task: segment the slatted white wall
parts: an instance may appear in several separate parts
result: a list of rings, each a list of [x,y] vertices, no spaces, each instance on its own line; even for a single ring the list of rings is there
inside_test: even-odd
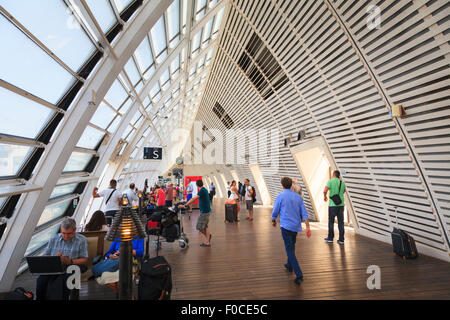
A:
[[[280,177],[287,176],[301,178],[288,148],[283,146],[283,140],[292,132],[295,141],[299,130],[306,129],[308,138],[323,135],[340,170],[345,170],[345,180],[359,227],[372,237],[389,236],[394,218],[394,206],[398,207],[399,226],[413,235],[418,243],[448,257],[450,225],[450,143],[449,2],[445,1],[274,1],[261,1],[237,0],[232,2],[225,28],[197,116],[209,128],[217,128],[225,133],[225,127],[212,111],[215,103],[219,102],[235,123],[233,128],[276,129],[280,133],[279,146],[279,170],[277,174],[268,174],[266,164],[259,164],[273,200],[281,190]],[[258,35],[285,72],[289,81],[266,101],[237,63],[254,32]],[[367,28],[367,8],[372,4],[378,4],[382,12],[380,29]],[[403,104],[408,115],[402,119],[392,119],[389,112],[393,104]],[[247,175],[251,172],[246,165],[228,168]],[[309,195],[305,192],[305,202],[312,218],[314,217]]]

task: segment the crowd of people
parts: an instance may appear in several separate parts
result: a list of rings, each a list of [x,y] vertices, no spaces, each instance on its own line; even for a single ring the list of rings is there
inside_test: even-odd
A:
[[[209,225],[212,202],[217,190],[212,182],[208,190],[201,179],[194,181],[187,179],[186,186],[175,185],[171,183],[164,185],[156,184],[148,190],[147,185],[140,192],[132,182],[124,192],[117,191],[117,181],[113,179],[107,188],[99,192],[96,186],[91,194],[95,198],[103,197],[104,201],[104,211],[98,210],[93,213],[89,221],[84,227],[84,231],[107,231],[111,224],[113,218],[121,209],[121,202],[125,194],[132,207],[139,205],[140,197],[147,199],[149,206],[165,206],[170,207],[180,200],[186,200],[186,203],[178,206],[192,212],[192,205],[198,200],[200,214],[197,221],[196,228],[200,233],[202,241],[200,247],[211,247],[212,234]],[[305,223],[307,238],[311,236],[308,214],[303,201],[303,191],[297,180],[286,177],[282,177],[281,182],[283,190],[276,198],[271,215],[272,225],[276,228],[278,216],[280,221],[281,236],[284,242],[287,258],[287,262],[283,265],[288,272],[294,272],[296,276],[294,282],[299,285],[303,280],[303,274],[295,253],[295,245],[298,232],[302,232],[302,223]],[[60,256],[63,265],[79,265],[84,272],[88,261],[87,240],[83,235],[76,232],[77,228],[75,220],[71,218],[65,218],[60,227],[60,233],[52,236],[43,255]],[[329,203],[328,236],[324,240],[328,243],[332,243],[334,238],[334,222],[337,217],[338,222],[339,236],[338,243],[344,245],[344,194],[346,190],[345,184],[340,177],[340,173],[337,169],[323,190],[324,201]],[[226,203],[236,204],[239,215],[241,203],[245,204],[248,212],[247,220],[253,221],[253,205],[256,200],[256,192],[255,187],[251,186],[249,179],[245,179],[244,183],[233,181],[227,183],[227,196]],[[67,279],[67,275],[56,276],[48,275],[41,275],[37,280],[36,296],[39,300],[48,298],[49,286],[53,286],[53,292],[58,288],[63,299],[68,299],[69,291],[64,284]],[[110,248],[102,261],[94,266],[93,271],[94,276],[101,276],[105,270],[111,271],[119,269],[118,258],[120,254],[119,242],[113,242]],[[143,257],[143,239],[133,241],[133,257]]]

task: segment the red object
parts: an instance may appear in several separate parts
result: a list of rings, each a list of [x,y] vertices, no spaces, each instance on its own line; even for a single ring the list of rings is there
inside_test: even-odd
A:
[[[153,221],[149,220],[147,225],[148,229],[160,228],[159,227],[158,223],[159,225],[159,223],[155,221]]]
[[[187,179],[190,179],[192,183],[193,182],[194,182],[198,180],[202,180],[202,176],[185,176],[184,185],[185,183],[185,190],[186,190],[188,183],[187,184]],[[192,204],[198,204],[198,200],[197,200]],[[198,187],[197,189],[197,194],[198,192]]]
[[[165,193],[162,189],[161,187],[158,192],[158,198],[157,205],[160,206],[164,206],[165,204]]]

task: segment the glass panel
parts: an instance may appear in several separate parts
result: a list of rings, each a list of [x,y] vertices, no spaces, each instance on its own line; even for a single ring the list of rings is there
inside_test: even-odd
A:
[[[143,76],[144,76],[145,80],[151,79],[150,78],[154,73],[156,69],[154,65],[151,67],[150,68],[150,69],[145,72]]]
[[[147,37],[146,37],[136,50],[135,54],[138,65],[141,71],[142,72],[143,72],[152,65],[154,61],[153,60],[152,54],[150,49],[150,45]]]
[[[196,51],[200,46],[201,36],[201,31],[199,31],[194,37],[192,41],[192,52]]]
[[[120,109],[119,111],[121,114],[125,114],[129,109],[133,102],[134,101],[130,98],[129,98]]]
[[[91,119],[91,123],[100,127],[103,129],[106,129],[116,115],[116,112],[113,110],[107,105],[102,101]]]
[[[169,39],[173,39],[180,31],[179,20],[179,0],[175,0],[168,9],[167,11],[168,21],[168,31]]]
[[[127,8],[129,4],[133,2],[133,0],[114,0],[114,2],[119,12],[121,12]]]
[[[54,188],[50,198],[51,199],[64,195],[72,194],[76,188],[78,184],[79,183],[73,183],[75,184],[71,184],[60,186],[58,186]]]
[[[93,156],[92,154],[76,152],[73,152],[66,165],[63,171],[63,172],[78,171],[83,171],[86,166],[89,162]]]
[[[214,24],[213,33],[219,32],[218,31],[223,17],[224,9],[222,8],[216,16]]]
[[[8,198],[9,197],[1,197],[0,200],[0,210],[2,208]]]
[[[34,139],[41,131],[43,127],[54,113],[52,110],[37,103],[29,99],[25,98],[6,89],[0,86],[0,113],[2,116],[0,123],[0,132],[6,134],[19,136]],[[16,121],[20,118],[20,124]]]
[[[86,0],[87,3],[95,18],[98,22],[103,32],[107,33],[117,22],[114,12],[108,0]]]
[[[63,1],[40,1],[18,0],[3,0],[2,5],[6,10],[58,57],[70,67],[74,71],[78,71],[87,60],[92,56],[96,49],[94,45],[78,22],[69,8],[65,5]],[[47,78],[51,78],[48,73],[44,73]]]
[[[43,212],[37,225],[37,227],[41,226],[59,217],[62,217],[66,210],[72,202],[72,199],[50,205],[45,208]]]
[[[212,32],[213,22],[214,19],[210,19],[204,28],[203,37],[202,42],[204,42],[210,38]]]
[[[154,26],[151,30],[151,35],[152,43],[156,56],[158,56],[162,51],[166,49],[167,45],[166,44],[166,33],[164,23],[164,16],[162,16]]]
[[[117,116],[112,123],[107,129],[110,133],[114,133],[115,132],[117,128],[120,123],[122,117],[121,116]]]
[[[95,149],[100,141],[103,137],[104,133],[92,127],[88,126],[87,126],[83,134],[77,144],[77,148],[78,147],[89,149]]]
[[[135,85],[136,85],[139,80],[141,80],[141,77],[135,63],[134,62],[133,58],[130,58],[124,68],[130,79],[134,86]]]
[[[75,79],[71,74],[64,69],[54,60],[1,15],[0,16],[0,28],[2,36],[2,43],[8,45],[2,45],[0,52],[0,78],[37,96],[54,104],[64,95]]]
[[[60,226],[61,225],[57,224],[36,234],[32,237],[25,253],[25,257],[33,253],[40,248],[46,245],[50,239],[52,235],[58,233],[60,229]]]
[[[128,94],[121,84],[118,80],[115,80],[112,85],[105,97],[104,99],[117,109],[121,106],[124,101],[128,98]]]
[[[127,125],[127,129],[126,129],[121,137],[123,139],[125,139],[128,135],[132,129],[133,128],[129,125]]]
[[[15,145],[9,144],[4,144],[0,143],[0,176],[16,176],[24,163],[28,158],[33,149],[32,147]]]
[[[143,83],[142,79],[135,87],[136,92],[139,94],[141,94],[141,92],[144,86]]]
[[[170,75],[169,74],[169,69],[166,69],[161,76],[160,81],[161,85],[162,84],[166,83],[169,79]]]
[[[156,60],[158,62],[156,63],[162,64],[160,63],[164,62],[168,55],[167,53],[167,49],[166,51],[164,51],[158,56]]]

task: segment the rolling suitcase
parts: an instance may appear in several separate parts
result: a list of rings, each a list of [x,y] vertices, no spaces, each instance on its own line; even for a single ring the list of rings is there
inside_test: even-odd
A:
[[[238,221],[237,212],[237,204],[225,204],[225,222],[236,222]]]
[[[404,260],[409,259],[413,259],[418,257],[417,249],[413,237],[404,231],[398,228],[397,206],[395,208],[396,220],[396,225],[391,233],[393,248],[394,255],[401,256]]]

